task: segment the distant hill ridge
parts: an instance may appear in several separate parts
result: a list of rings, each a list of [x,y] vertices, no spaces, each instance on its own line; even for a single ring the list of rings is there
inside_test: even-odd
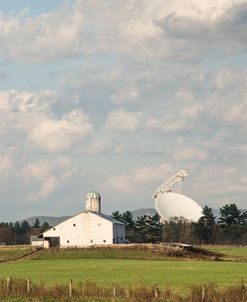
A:
[[[30,225],[32,225],[38,217],[39,220],[41,225],[45,222],[46,222],[51,226],[53,226],[71,217],[71,216],[52,217],[50,216],[36,216],[25,219]],[[154,208],[140,208],[142,209],[138,209],[130,211],[133,215],[134,220],[136,220],[138,216],[145,216],[143,215],[148,214],[151,216],[155,215],[156,211]],[[219,218],[220,214],[220,213],[219,209],[213,209],[214,214],[217,220]],[[247,211],[243,209],[242,211]]]
[[[72,216],[51,217],[53,216],[33,216],[35,217],[30,217],[26,219],[23,220],[27,221],[30,225],[33,225],[36,219],[38,218],[41,225],[46,222],[51,226],[53,226],[71,217]],[[22,219],[21,221],[23,221]]]
[[[34,217],[30,217],[23,220],[25,220],[31,225],[32,225],[38,217],[39,220],[41,225],[45,222],[46,222],[51,226],[53,226],[71,217],[72,216],[51,217],[53,216],[32,216]],[[148,214],[151,216],[152,216],[156,213],[155,209],[151,208],[141,208],[143,209],[139,209],[131,211],[133,215],[134,220],[136,220],[138,216],[142,216],[146,214]],[[21,221],[23,221],[22,219]]]

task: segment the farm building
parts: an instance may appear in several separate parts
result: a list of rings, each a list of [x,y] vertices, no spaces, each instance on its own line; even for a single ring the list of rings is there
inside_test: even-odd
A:
[[[31,237],[30,241],[32,246],[36,247],[40,247],[49,248],[49,241],[46,240],[42,238],[40,238],[37,236],[31,236]]]
[[[103,245],[123,243],[125,242],[125,224],[111,217],[101,213],[101,198],[98,192],[89,192],[86,197],[86,210],[60,223],[48,230],[38,236],[40,238],[51,247],[53,246],[68,247],[78,247],[94,245]]]

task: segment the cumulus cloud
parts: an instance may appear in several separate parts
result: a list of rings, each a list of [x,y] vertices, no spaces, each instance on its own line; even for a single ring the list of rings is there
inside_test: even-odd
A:
[[[126,192],[132,192],[141,190],[146,189],[146,186],[151,187],[155,183],[157,185],[163,181],[167,176],[172,176],[172,166],[169,164],[161,164],[157,166],[146,166],[140,167],[134,170],[129,174],[118,174],[112,175],[104,181],[103,186],[105,188],[109,188],[113,189],[117,191]]]
[[[45,198],[49,195],[58,187],[58,183],[57,179],[53,176],[51,176],[47,179],[46,179],[42,185],[42,186],[38,192],[34,192],[30,193],[27,195],[27,199],[30,201],[37,201],[41,200]]]
[[[127,102],[131,102],[135,100],[139,97],[139,90],[133,87],[131,88],[122,88],[113,95],[112,98],[113,103],[120,104]]]
[[[247,72],[243,69],[229,69],[223,68],[216,76],[215,80],[217,101],[216,106],[216,114],[221,117],[224,121],[235,124],[240,124],[245,127],[247,116],[247,91],[246,87],[247,81]]]
[[[9,59],[3,69],[27,67],[37,79],[27,78],[29,87],[45,87],[39,91],[28,91],[6,90],[0,92],[0,143],[2,152],[0,158],[0,176],[11,184],[15,181],[20,184],[20,191],[32,201],[52,200],[53,194],[65,193],[63,186],[71,182],[73,189],[81,180],[86,173],[82,186],[89,187],[105,178],[103,189],[123,192],[119,198],[125,200],[125,193],[140,196],[147,201],[156,185],[173,175],[185,163],[189,171],[188,193],[198,199],[206,197],[216,206],[219,199],[229,194],[244,202],[245,182],[244,160],[246,155],[247,85],[247,74],[245,69],[246,37],[246,1],[236,0],[201,1],[191,0],[158,0],[126,1],[74,0],[71,4],[50,12],[30,16],[28,12],[18,14],[2,12],[0,16],[0,38],[1,42],[0,57]],[[103,154],[107,169],[101,169],[100,176],[88,171]],[[55,91],[47,88],[50,84],[41,80],[39,67],[52,81],[55,73],[58,77],[51,85],[61,87]],[[15,81],[22,73],[18,72],[4,81],[15,88]],[[114,200],[110,191],[109,200],[114,206]],[[77,166],[73,166],[73,160],[77,161]],[[9,150],[14,146],[18,151]],[[164,162],[169,164],[150,164]],[[53,63],[41,65],[35,63]]]
[[[241,102],[237,104],[232,106],[231,111],[225,112],[224,115],[225,120],[233,123],[238,124],[240,123],[245,125],[246,124],[247,116],[247,95],[246,95],[244,100]]]
[[[53,104],[57,101],[58,97],[58,92],[50,90],[45,90],[34,93],[26,91],[9,90],[5,91],[1,90],[0,93],[0,110],[4,111],[23,112],[38,112],[40,111],[45,112],[49,110]]]
[[[26,180],[27,181],[29,182],[31,180],[36,179],[40,180],[46,178],[50,173],[52,169],[52,167],[50,163],[46,160],[42,160],[34,163],[28,164],[23,168],[23,175]]]
[[[245,15],[247,10],[246,2],[242,1],[222,1],[220,4],[215,6],[208,2],[206,11],[200,10],[199,6],[196,14],[183,14],[178,11],[174,12],[167,16],[160,22],[160,26],[163,28],[166,39],[170,42],[170,46],[174,54],[184,49],[183,53],[181,53],[180,58],[189,58],[198,57],[206,52],[211,52],[220,55],[224,52],[224,54],[229,55],[240,52],[244,52],[246,50],[246,46],[242,42],[246,37],[246,30],[243,29],[247,26]],[[241,27],[242,31],[239,31],[239,27]]]
[[[246,181],[246,175],[240,175],[242,170],[235,167],[229,167],[229,165],[220,163],[218,164],[213,164],[207,167],[207,169],[200,170],[200,178],[198,179],[197,175],[191,175],[193,184],[190,187],[191,194],[198,197],[203,193],[204,202],[206,203],[209,197],[212,201],[212,196],[215,202],[222,205],[227,203],[231,203],[235,202],[244,208],[244,203],[241,204],[241,199],[239,199],[239,194],[247,192],[246,186],[244,186],[244,181]]]
[[[142,120],[143,114],[140,112],[130,112],[123,110],[116,110],[118,111],[113,111],[109,113],[106,123],[106,127],[111,130],[120,131],[124,131],[131,132],[136,130],[140,127]]]
[[[67,156],[62,156],[64,157],[59,157],[57,160],[56,165],[61,168],[63,167],[67,167],[71,166],[72,162],[71,163],[71,158]]]
[[[99,138],[100,139],[95,138],[95,140],[93,140],[91,144],[88,145],[85,149],[85,153],[88,154],[101,154],[107,151],[112,147],[112,143],[111,140]]]
[[[14,167],[14,162],[12,157],[11,154],[5,153],[7,154],[0,154],[0,177],[10,175],[8,174],[12,174]]]
[[[180,150],[175,152],[174,156],[175,160],[180,161],[195,161],[193,160],[199,161],[197,160],[201,161],[204,160],[208,158],[208,154],[206,150],[201,148],[189,147],[181,146],[181,148]]]
[[[207,96],[206,103],[203,108],[208,117],[212,116],[211,117],[220,122],[224,125],[241,125],[241,127],[245,127],[245,123],[247,116],[247,91],[246,87],[247,81],[247,74],[245,70],[241,68],[223,68],[216,73],[215,77],[212,82],[212,90]]]
[[[144,126],[148,129],[153,130],[160,130],[163,132],[174,132],[184,130],[188,130],[187,121],[184,119],[176,118],[176,116],[171,116],[173,117],[162,118],[164,117],[151,117],[147,119],[146,126]]]
[[[48,61],[55,58],[67,57],[73,55],[79,55],[81,52],[86,53],[88,49],[87,45],[83,45],[83,30],[85,27],[85,22],[83,14],[78,9],[76,4],[71,7],[65,7],[57,11],[39,15],[33,18],[26,15],[20,14],[18,16],[14,16],[2,14],[0,16],[0,38],[2,42],[2,46],[0,52],[2,56],[13,58],[19,61],[40,62]]]
[[[103,182],[102,186],[106,188],[110,188],[116,190],[114,191],[126,192],[124,193],[132,192],[134,188],[133,184],[131,184],[129,177],[126,175],[114,175],[109,177]]]
[[[5,14],[0,14],[0,37],[2,44],[0,55],[21,61],[46,62],[54,59],[88,55],[97,52],[111,51],[116,54],[126,54],[140,58],[159,56],[171,56],[180,51],[193,53],[196,49],[187,47],[193,40],[196,44],[199,37],[202,48],[198,45],[196,52],[203,51],[207,42],[212,42],[227,52],[246,50],[241,41],[246,38],[243,31],[240,35],[236,28],[246,26],[245,21],[246,4],[242,1],[221,0],[216,3],[212,1],[194,1],[190,0],[182,1],[165,1],[160,0],[148,1],[115,1],[114,5],[109,0],[103,4],[100,0],[93,1],[77,0],[72,5],[68,5],[56,11],[31,17],[22,13],[16,16]]]
[[[2,189],[6,186],[11,188],[12,190],[12,181],[18,177],[20,176],[20,172],[19,168],[21,164],[22,158],[23,158],[21,154],[20,155],[20,150],[19,146],[8,146],[7,148],[3,147],[0,153],[0,178],[3,184]],[[0,145],[4,146],[4,143]]]
[[[25,134],[27,139],[36,147],[42,150],[51,152],[68,150],[70,148],[74,145],[79,145],[85,137],[93,132],[93,126],[90,121],[88,116],[81,110],[73,110],[55,118],[51,107],[58,99],[58,93],[51,91],[42,91],[37,93],[23,92],[14,91],[0,91],[0,112],[2,115],[2,119],[0,125],[0,129],[7,133],[10,128],[17,133],[21,132]]]
[[[44,159],[28,163],[23,167],[21,172],[22,178],[24,182],[22,184],[25,190],[28,201],[33,201],[38,202],[43,200],[48,197],[55,192],[64,185],[78,173],[78,169],[74,165],[69,157],[63,156],[56,159],[57,160]]]
[[[93,132],[93,126],[89,121],[88,117],[81,111],[74,110],[62,116],[60,120],[54,119],[48,117],[40,122],[41,123],[36,124],[29,134],[29,139],[39,148],[46,151],[61,151],[69,149],[72,145],[77,144],[86,136]]]
[[[170,174],[172,173],[172,165],[167,163],[165,164],[161,164],[157,166],[151,166],[141,167],[136,170],[133,175],[133,179],[134,183],[139,184],[146,184],[154,182],[158,182],[161,181]]]

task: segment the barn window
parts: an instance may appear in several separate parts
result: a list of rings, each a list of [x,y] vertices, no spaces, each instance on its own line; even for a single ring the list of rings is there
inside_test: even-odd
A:
[[[56,228],[53,228],[53,230],[56,230]]]
[[[76,225],[77,224],[73,224],[74,228]]]
[[[93,240],[89,241],[92,243],[93,243]]]
[[[106,240],[103,240],[103,242],[106,242]]]
[[[69,243],[69,240],[67,240],[67,243]]]

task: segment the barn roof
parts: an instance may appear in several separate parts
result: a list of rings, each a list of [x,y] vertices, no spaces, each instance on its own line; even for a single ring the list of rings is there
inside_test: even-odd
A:
[[[112,217],[101,213],[91,212],[93,214],[104,219],[116,224],[119,224],[124,225],[124,223],[120,221],[115,219]]]

